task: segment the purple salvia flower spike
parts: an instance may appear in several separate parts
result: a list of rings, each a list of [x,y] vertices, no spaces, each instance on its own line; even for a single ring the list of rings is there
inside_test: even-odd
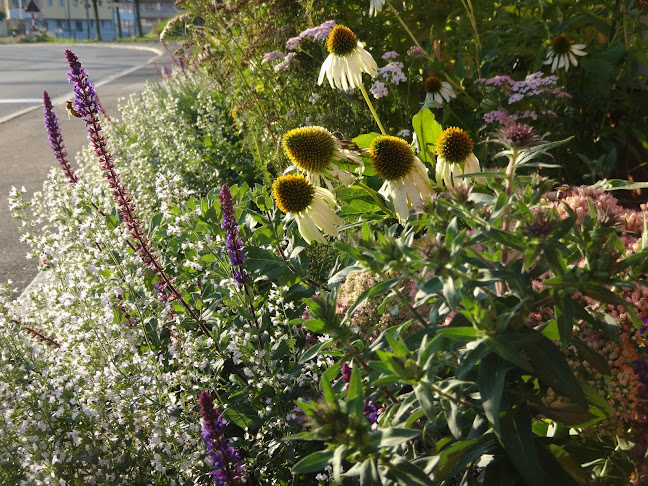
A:
[[[217,468],[211,474],[216,486],[237,486],[243,484],[245,477],[243,465],[237,449],[231,446],[229,440],[224,437],[224,430],[227,422],[222,416],[217,408],[214,408],[213,400],[209,392],[205,391],[200,393],[199,400],[203,421],[203,425],[201,437],[205,442],[211,463]]]
[[[107,149],[107,142],[102,133],[102,127],[98,116],[99,107],[94,87],[89,81],[85,70],[74,53],[69,49],[64,52],[71,68],[68,74],[69,81],[74,85],[74,95],[76,108],[84,120],[90,140],[92,146],[111,189],[124,223],[131,236],[135,241],[133,247],[148,268],[159,274],[163,273],[162,268],[151,248],[149,239],[145,236],[143,225],[136,213],[136,207],[127,189],[120,181],[120,175],[115,170],[113,156]]]
[[[52,103],[48,94],[45,90],[43,93],[44,111],[44,122],[45,126],[53,153],[70,184],[76,183],[79,180],[74,171],[67,158],[67,152],[61,132],[58,118],[54,112]]]
[[[226,230],[226,245],[230,258],[230,264],[233,268],[233,277],[238,284],[244,285],[250,277],[248,273],[242,268],[246,255],[242,240],[239,235],[238,229],[238,225],[235,218],[233,200],[228,186],[224,184],[221,188],[219,195],[223,216],[221,228]]]

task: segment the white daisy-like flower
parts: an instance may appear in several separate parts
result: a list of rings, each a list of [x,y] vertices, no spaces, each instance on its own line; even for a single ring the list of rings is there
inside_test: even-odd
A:
[[[546,58],[544,62],[545,65],[551,65],[551,72],[564,67],[565,71],[568,71],[570,65],[578,66],[578,61],[576,56],[585,56],[587,52],[584,52],[585,44],[573,44],[569,37],[564,34],[560,34],[553,39]]]
[[[458,179],[459,176],[481,172],[479,161],[472,152],[474,145],[469,135],[462,129],[455,127],[450,127],[442,132],[436,144],[436,150],[438,155],[436,163],[435,176],[437,183],[440,187],[453,187],[460,184],[467,185],[468,181],[465,177]],[[475,177],[476,180],[481,183],[485,182],[483,178]]]
[[[370,7],[369,16],[373,16],[382,10],[385,0],[370,0]]]
[[[370,54],[365,50],[355,34],[345,26],[338,25],[333,28],[327,39],[327,48],[330,53],[323,64],[318,79],[318,85],[322,84],[325,74],[332,88],[337,88],[345,91],[351,88],[359,88],[362,84],[362,73],[365,72],[374,77],[377,71],[377,64]]]
[[[333,212],[332,207],[336,207],[336,200],[331,192],[321,187],[317,187],[310,183],[305,176],[293,174],[287,174],[279,177],[273,182],[273,195],[276,203],[281,211],[291,216],[296,220],[300,234],[309,244],[313,241],[327,243],[322,232],[335,237],[339,236],[336,226],[343,224],[343,220]]]
[[[320,186],[323,176],[325,183],[330,184],[326,174],[339,180],[341,184],[348,187],[354,183],[355,179],[354,175],[338,167],[335,162],[341,160],[346,160],[358,164],[360,171],[364,168],[362,159],[352,151],[342,147],[341,141],[330,133],[327,129],[317,126],[295,128],[284,134],[282,141],[282,146],[285,152],[297,168],[305,172],[311,183]]]
[[[426,94],[425,103],[432,100],[441,104],[444,102],[449,102],[451,98],[456,98],[456,95],[448,82],[442,81],[436,76],[429,76],[425,82],[425,88]]]
[[[379,177],[385,181],[378,192],[393,203],[396,215],[403,225],[408,219],[410,208],[420,203],[431,195],[431,183],[425,167],[408,143],[401,138],[390,136],[377,136],[371,143],[369,153],[371,160],[371,166]]]

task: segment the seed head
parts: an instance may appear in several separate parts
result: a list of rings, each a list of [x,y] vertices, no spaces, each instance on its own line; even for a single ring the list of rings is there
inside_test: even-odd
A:
[[[314,126],[295,128],[283,135],[282,146],[284,150],[293,163],[299,168],[306,171],[318,173],[323,171],[332,160],[336,149],[335,140],[329,131],[322,127]]]
[[[437,154],[443,158],[447,163],[463,163],[473,150],[474,145],[469,135],[462,129],[455,127],[450,127],[442,132],[437,142],[436,147]]]
[[[371,166],[382,179],[390,181],[400,179],[409,173],[414,162],[414,153],[412,149],[406,141],[400,138],[392,136],[377,136],[371,143],[370,150]]]
[[[427,93],[433,93],[431,94],[437,93],[441,90],[442,84],[441,80],[437,77],[435,76],[431,76],[426,79],[425,84],[425,89]]]
[[[330,53],[339,56],[345,56],[351,53],[358,46],[358,38],[350,29],[342,25],[337,25],[332,30],[327,39],[327,48]]]
[[[558,54],[564,54],[568,53],[572,45],[572,43],[568,36],[564,34],[557,35],[552,41],[552,47],[554,51]]]
[[[287,174],[277,178],[273,184],[273,195],[276,203],[280,210],[285,213],[299,213],[309,207],[315,196],[315,190],[313,186],[304,176],[291,174]]]

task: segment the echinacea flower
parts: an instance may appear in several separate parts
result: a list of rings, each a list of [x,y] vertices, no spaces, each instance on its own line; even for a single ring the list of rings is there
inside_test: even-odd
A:
[[[451,86],[448,82],[441,81],[437,76],[429,76],[425,82],[425,87],[426,95],[425,102],[435,101],[441,104],[444,102],[449,102],[453,98],[457,98]]]
[[[316,185],[321,185],[321,177],[329,174],[338,179],[344,186],[350,186],[355,180],[354,176],[336,165],[335,161],[346,159],[362,166],[362,159],[350,150],[343,148],[341,142],[326,129],[318,126],[309,126],[293,129],[284,134],[282,141],[283,149],[295,166],[305,172],[312,183]]]
[[[430,182],[426,168],[406,141],[400,138],[392,136],[377,136],[371,143],[369,151],[372,167],[376,173],[384,182],[379,193],[392,201],[397,217],[401,223],[405,223],[409,215],[409,209],[431,195]]]
[[[273,182],[273,195],[278,208],[283,212],[293,216],[297,223],[300,233],[309,244],[313,241],[327,243],[321,231],[335,237],[338,233],[336,226],[342,224],[341,218],[335,214],[331,208],[337,204],[331,192],[323,188],[314,186],[303,175],[287,174],[279,177]]]
[[[369,16],[373,16],[382,10],[382,8],[385,2],[385,0],[370,0],[370,7]]]
[[[362,72],[368,73],[372,77],[376,76],[377,64],[370,54],[365,50],[355,34],[345,26],[338,25],[333,28],[327,39],[327,49],[330,53],[321,68],[318,80],[318,85],[322,84],[325,74],[332,88],[337,88],[345,91],[351,88],[362,87]]]
[[[565,68],[565,71],[568,71],[570,64],[575,66],[579,65],[576,56],[585,56],[586,54],[583,50],[586,46],[583,44],[572,44],[572,42],[568,36],[564,34],[560,34],[553,39],[544,64],[547,65],[551,64],[551,70],[552,74],[557,68]]]
[[[453,187],[458,184],[466,184],[466,180],[454,180],[460,175],[481,172],[479,161],[473,153],[474,144],[469,135],[462,129],[455,127],[450,127],[442,132],[436,144],[437,158],[435,174],[437,183],[441,186]]]

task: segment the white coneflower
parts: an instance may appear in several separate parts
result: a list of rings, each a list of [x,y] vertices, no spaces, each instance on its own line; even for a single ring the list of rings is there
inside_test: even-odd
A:
[[[458,176],[481,172],[479,161],[472,152],[474,145],[469,135],[462,129],[455,127],[450,127],[442,132],[436,144],[437,157],[435,174],[437,183],[441,187],[445,186],[452,187],[458,184],[467,185],[467,179],[461,179],[455,180]],[[482,178],[477,178],[478,182],[482,182]]]
[[[369,53],[365,50],[355,34],[345,26],[338,25],[333,28],[327,39],[327,48],[330,54],[323,64],[319,76],[317,84],[321,85],[326,74],[331,87],[346,90],[353,88],[360,88],[362,83],[362,73],[365,72],[374,77],[377,71],[377,64]]]
[[[382,10],[382,8],[385,2],[385,0],[370,0],[370,7],[369,16],[373,16]]]
[[[425,82],[425,88],[426,94],[425,103],[432,100],[439,103],[448,102],[453,98],[457,98],[451,86],[448,82],[441,81],[437,76],[429,76]]]
[[[337,178],[344,186],[350,186],[355,180],[354,176],[336,165],[335,161],[347,159],[363,167],[362,159],[350,150],[342,148],[341,141],[331,134],[327,129],[317,126],[295,128],[284,134],[282,141],[282,146],[285,152],[296,167],[306,172],[310,181],[316,185],[321,185],[321,178],[327,174]],[[329,179],[325,178],[326,183]]]
[[[560,34],[553,39],[544,64],[547,65],[551,64],[551,70],[552,74],[557,68],[565,68],[565,71],[568,71],[570,64],[577,66],[578,62],[576,56],[585,56],[586,54],[583,50],[586,46],[583,44],[572,44],[572,42],[566,34]]]
[[[282,212],[293,216],[297,223],[300,234],[309,244],[313,241],[327,243],[321,231],[332,236],[338,236],[337,225],[341,225],[343,221],[330,209],[336,205],[335,198],[331,192],[323,188],[314,186],[303,175],[287,174],[277,178],[273,184],[273,194],[276,204]]]
[[[382,196],[392,201],[397,217],[401,223],[405,223],[409,216],[409,209],[431,195],[431,184],[425,167],[407,142],[400,138],[392,136],[379,136],[374,138],[370,146],[369,153],[371,160],[371,166],[379,177],[385,181],[379,192]]]

